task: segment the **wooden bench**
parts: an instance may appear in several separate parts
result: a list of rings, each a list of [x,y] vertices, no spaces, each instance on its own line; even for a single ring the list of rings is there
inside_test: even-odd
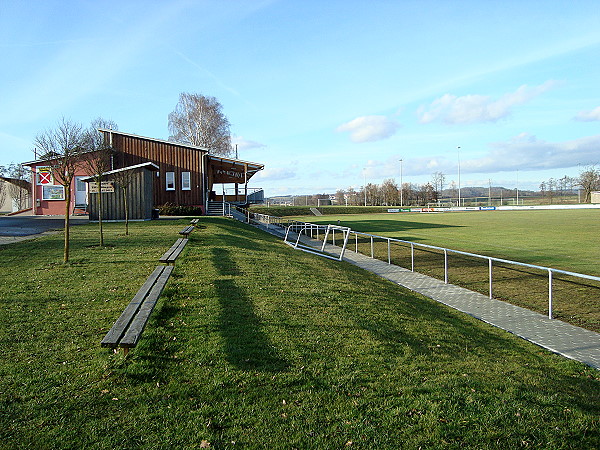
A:
[[[179,233],[179,234],[187,237],[194,231],[195,227],[194,225],[190,225],[188,226],[187,226],[182,230]]]
[[[137,344],[153,310],[169,278],[174,267],[161,265],[156,268],[128,305],[101,342],[101,346],[116,349],[119,347],[123,348],[124,355],[127,355],[130,348],[136,347]]]
[[[189,239],[185,238],[179,238],[175,243],[159,260],[159,262],[167,264],[175,264],[175,261],[180,254],[187,243]]]

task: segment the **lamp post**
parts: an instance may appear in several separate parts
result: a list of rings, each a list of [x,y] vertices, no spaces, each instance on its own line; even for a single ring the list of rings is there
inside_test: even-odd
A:
[[[400,159],[400,182],[400,205],[402,208],[403,204],[403,159]]]
[[[367,206],[367,195],[366,178],[366,168],[363,168],[364,182],[364,206]]]
[[[457,147],[458,155],[458,205],[460,208],[461,200],[461,186],[460,167],[460,146]]]
[[[519,171],[517,168],[517,172],[516,189],[516,201],[517,207],[519,204]]]

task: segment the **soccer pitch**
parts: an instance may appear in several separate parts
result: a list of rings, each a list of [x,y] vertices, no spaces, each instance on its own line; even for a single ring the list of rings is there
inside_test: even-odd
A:
[[[556,211],[502,211],[451,213],[401,213],[299,217],[294,219],[321,224],[339,223],[356,231],[424,244],[590,275],[599,276],[598,258],[600,254],[600,241],[598,237],[598,221],[600,214],[599,210],[560,210]],[[600,332],[600,283],[561,275],[554,275],[552,285],[554,303],[553,316],[558,319]],[[493,264],[494,297],[548,315],[548,271],[503,264]],[[485,294],[489,293],[489,279],[487,261],[449,253],[448,260],[449,282]],[[442,251],[423,249],[416,246],[414,257],[416,271],[444,280],[444,255]],[[373,254],[378,259],[387,260],[389,252],[392,264],[411,268],[411,247],[394,243],[389,251],[385,239],[376,239]],[[361,253],[371,255],[370,238],[361,237],[356,245]],[[352,251],[356,246],[348,245]]]
[[[592,275],[600,276],[598,261],[600,257],[600,210],[541,210],[537,211],[485,211],[454,213],[398,213],[315,216],[294,217],[293,219],[319,224],[339,223],[357,231],[458,250]]]

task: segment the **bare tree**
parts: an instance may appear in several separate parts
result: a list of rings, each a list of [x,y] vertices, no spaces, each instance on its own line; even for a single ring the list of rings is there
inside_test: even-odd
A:
[[[69,239],[70,235],[69,228],[71,193],[71,186],[77,169],[81,163],[81,155],[84,150],[85,138],[83,129],[80,124],[66,120],[64,117],[58,121],[57,126],[37,135],[34,140],[34,144],[41,153],[41,159],[45,159],[52,160],[53,173],[57,181],[64,188],[65,196],[64,248],[64,263],[67,263],[69,259]]]
[[[111,158],[112,154],[112,150],[109,145],[105,142],[104,135],[97,130],[100,129],[106,129],[117,130],[118,128],[115,122],[111,120],[106,120],[99,117],[92,121],[89,129],[84,132],[85,143],[85,147],[89,152],[82,161],[83,165],[94,180],[96,187],[96,197],[98,209],[98,217],[100,241],[100,247],[104,246],[103,226],[102,219],[103,209],[101,189],[104,173],[112,169]]]
[[[222,110],[222,106],[215,97],[211,97],[200,94],[181,93],[174,111],[168,115],[168,124],[170,135],[170,140],[206,148],[212,154],[227,156],[231,155],[232,151],[230,129],[230,124]]]
[[[365,188],[366,190],[366,201],[368,205],[375,206],[378,204],[379,190],[378,186],[377,185],[369,182]]]
[[[1,206],[4,202],[7,194],[7,182],[0,182],[0,204]],[[0,177],[4,177],[5,175],[6,168],[4,166],[0,166]]]
[[[355,206],[360,204],[360,197],[359,192],[356,191],[353,187],[349,187],[346,192],[347,199],[349,204],[351,205],[355,205]]]
[[[387,205],[394,205],[399,203],[399,192],[398,187],[396,183],[393,179],[387,179],[383,181],[381,188],[381,193],[383,198],[383,202]]]
[[[591,203],[591,194],[593,191],[600,190],[600,170],[594,165],[588,167],[580,173],[579,179],[579,183],[584,193],[584,203]]]
[[[436,193],[436,198],[441,197],[445,182],[445,175],[441,172],[435,172],[432,177],[432,180],[433,188]]]

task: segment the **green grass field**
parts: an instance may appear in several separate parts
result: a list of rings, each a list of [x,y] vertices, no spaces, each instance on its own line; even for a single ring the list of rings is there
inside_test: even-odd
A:
[[[94,226],[73,227],[71,263],[63,265],[61,235],[0,247],[0,448],[235,448],[500,448],[598,448],[600,444],[600,372],[554,354],[349,265],[295,251],[271,236],[229,219],[203,217],[180,259],[139,344],[126,358],[101,348],[99,342],[188,220],[132,223],[130,236],[124,236],[121,224],[105,224],[107,246],[99,249]]]
[[[598,261],[600,254],[600,241],[599,236],[600,210],[568,210],[542,211],[501,211],[429,214],[366,214],[326,216],[298,216],[291,219],[321,224],[340,223],[357,231],[420,243],[596,276],[600,276]],[[600,332],[600,283],[555,274],[553,284],[555,317]],[[494,270],[494,297],[546,314],[548,310],[548,272],[498,264]],[[489,290],[487,262],[450,254],[449,261],[450,282],[487,294]],[[442,279],[444,278],[443,252],[417,250],[415,256],[415,270]],[[410,248],[394,244],[392,248],[392,263],[410,268]],[[387,261],[387,242],[375,240],[375,257]],[[361,238],[359,248],[360,253],[371,254],[368,238]]]

